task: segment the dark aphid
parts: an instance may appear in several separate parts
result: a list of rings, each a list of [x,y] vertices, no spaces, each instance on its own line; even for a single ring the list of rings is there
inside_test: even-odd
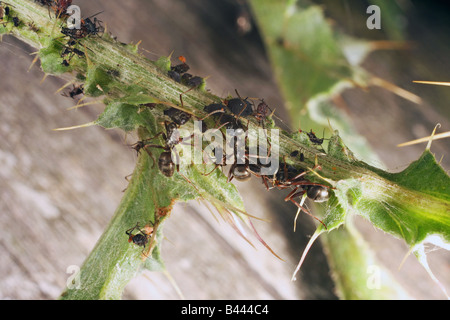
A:
[[[73,86],[73,89],[69,92],[69,96],[73,99],[75,99],[76,96],[84,93],[84,90],[83,85],[79,85],[81,86]]]
[[[87,34],[88,35],[97,35],[104,32],[104,29],[102,25],[101,26],[101,21],[94,17],[95,16],[96,15],[92,16],[83,20],[84,22],[83,27],[84,27]],[[93,17],[95,18],[93,20],[93,21],[89,18]],[[100,12],[95,15],[102,13]]]
[[[175,81],[179,83],[181,82],[181,77],[180,73],[177,72],[173,70],[169,70],[168,72],[168,76]]]
[[[72,29],[64,27],[62,28],[61,29],[61,33],[69,37],[73,40],[76,40],[81,39],[87,36],[87,34],[83,28],[78,29],[74,28]]]
[[[132,242],[137,245],[145,248],[153,232],[153,228],[152,226],[148,224],[142,229],[139,227],[139,223],[137,223],[136,226],[127,230],[126,233],[129,237],[128,242]],[[134,234],[133,233],[134,230],[138,230],[138,233]]]
[[[80,57],[81,58],[85,57],[85,53],[77,48],[65,47],[61,55],[62,58],[65,58],[62,63],[64,66],[68,67],[73,56],[76,55]],[[68,58],[65,57],[69,56],[68,57]]]
[[[328,200],[329,200],[329,193],[328,188],[324,186],[312,185],[306,187],[307,191],[307,197],[316,202],[324,202]]]
[[[181,110],[172,107],[164,111],[164,114],[167,116],[178,125],[183,125],[189,121],[191,117],[191,115]]]
[[[188,71],[190,68],[186,63],[182,63],[171,67],[171,70],[178,73],[178,74],[182,74]]]
[[[180,75],[187,72],[190,68],[188,64],[187,66],[186,59],[184,56],[179,56],[178,58],[180,61],[182,63],[171,67],[171,71],[173,71],[179,74]]]
[[[300,161],[303,162],[305,158],[304,159],[304,154],[298,150],[293,151],[290,155],[290,156],[295,158],[299,156]]]
[[[20,21],[18,17],[13,17],[12,20],[15,27],[18,27],[20,25]]]
[[[61,52],[61,57],[64,57],[73,53],[74,54],[78,55],[80,57],[85,57],[85,53],[77,48],[65,47],[62,53]]]
[[[4,16],[9,16],[10,12],[10,8],[8,6],[2,7],[4,6],[0,6],[0,15],[0,19],[3,19]],[[0,5],[2,4],[1,0],[0,2]]]
[[[13,6],[3,1],[0,1],[0,19],[3,19],[4,16],[9,16],[11,12],[11,10],[9,6],[7,5]]]
[[[72,29],[65,27],[61,28],[61,33],[71,38],[71,41],[81,39],[87,36],[92,35],[98,35],[104,32],[104,28],[101,24],[101,21],[96,18],[95,16],[103,12],[99,12],[89,17],[81,20],[81,28],[79,29],[74,28]],[[93,20],[90,19],[94,17],[95,18]]]
[[[168,76],[175,81],[179,83],[183,81],[182,75],[187,72],[190,68],[186,63],[186,58],[183,56],[179,56],[178,58],[181,62],[182,63],[174,66],[171,66],[171,68],[168,72]],[[186,76],[184,81],[187,81]]]
[[[225,100],[225,103],[229,110],[235,115],[244,117],[253,114],[253,110],[252,105],[247,99],[235,98],[229,100]]]
[[[181,76],[181,83],[189,87],[196,87],[200,86],[203,82],[203,78],[198,76],[192,76],[191,74],[187,73],[186,73]]]
[[[312,130],[309,132],[305,132],[308,136],[310,141],[314,144],[317,145],[321,145],[323,143],[324,139],[322,138],[318,138]]]
[[[85,53],[82,51],[76,48],[74,48],[73,47],[72,52],[80,57],[85,57]]]

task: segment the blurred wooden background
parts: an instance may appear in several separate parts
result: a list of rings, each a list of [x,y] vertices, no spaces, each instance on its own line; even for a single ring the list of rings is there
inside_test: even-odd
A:
[[[54,299],[60,294],[69,275],[65,270],[71,265],[81,265],[112,216],[127,184],[125,177],[133,171],[136,153],[128,147],[134,140],[116,131],[93,127],[57,133],[51,129],[91,122],[102,111],[103,105],[99,105],[68,111],[75,101],[54,93],[66,82],[50,76],[41,83],[43,75],[37,65],[28,71],[34,50],[13,38],[4,35],[0,48],[0,230],[0,299]],[[296,208],[284,202],[281,193],[265,191],[258,181],[238,184],[250,213],[271,220],[255,224],[265,241],[286,261],[279,261],[255,241],[255,250],[224,223],[218,223],[204,206],[195,202],[177,204],[164,229],[163,257],[169,272],[186,299],[336,299],[326,260],[319,242],[315,243],[296,282],[291,282],[290,278],[304,247],[314,230],[314,223],[305,214],[299,218],[297,232],[291,230]],[[141,42],[151,60],[174,51],[174,56],[186,55],[193,74],[208,76],[208,88],[217,95],[224,96],[238,89],[242,96],[262,97],[284,117],[283,104],[256,28],[242,35],[236,25],[237,17],[247,12],[244,1],[170,0],[73,1],[81,7],[83,17],[104,10],[100,18],[121,42]],[[441,123],[443,132],[450,130],[450,88],[412,84],[411,80],[432,80],[449,81],[449,25],[438,8],[426,10],[411,3],[415,16],[408,28],[409,34],[416,44],[409,50],[376,52],[367,59],[365,66],[374,73],[422,97],[424,103],[416,106],[379,87],[368,90],[350,89],[343,96],[348,113],[361,135],[365,136],[389,169],[399,172],[422,153],[425,144],[399,149],[396,144],[429,135],[436,123]],[[412,255],[399,272],[398,266],[409,249],[402,242],[377,231],[367,222],[357,219],[357,223],[379,258],[415,299],[442,299],[446,298]],[[177,292],[164,274],[145,272],[130,283],[124,294],[124,299],[179,299]],[[429,254],[431,269],[450,291],[449,253],[437,249]],[[351,7],[353,2],[342,0],[345,15],[350,15],[352,34],[368,36],[360,7]],[[433,142],[432,150],[446,169],[450,168],[449,139]]]

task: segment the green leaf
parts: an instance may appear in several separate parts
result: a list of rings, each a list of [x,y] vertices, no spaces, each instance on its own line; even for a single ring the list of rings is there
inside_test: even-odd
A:
[[[95,122],[96,124],[108,129],[119,128],[127,132],[134,130],[141,126],[145,126],[148,125],[148,121],[144,114],[138,112],[138,107],[135,105],[125,103],[117,102],[110,102],[106,107],[102,114],[98,118]]]
[[[116,211],[112,220],[81,268],[78,286],[68,286],[59,298],[68,300],[79,299],[120,299],[124,287],[141,269],[145,263],[142,254],[142,248],[128,242],[128,235],[124,234],[127,229],[134,227],[138,221],[142,227],[147,223],[159,224],[157,232],[156,245],[159,246],[162,236],[161,230],[162,224],[167,215],[158,215],[162,208],[164,212],[170,210],[176,198],[175,194],[180,195],[178,182],[168,179],[160,174],[156,166],[153,166],[151,158],[144,152],[140,157],[130,183],[119,206]],[[157,248],[145,266],[160,270],[163,264]]]
[[[379,179],[367,179],[360,184],[360,196],[353,198],[353,207],[363,216],[369,220],[377,227],[397,237],[405,240],[411,247],[423,243],[426,238],[433,235],[441,238],[443,243],[450,244],[450,178],[436,161],[432,154],[427,149],[419,160],[415,161],[405,170],[399,173],[385,175],[386,182]]]

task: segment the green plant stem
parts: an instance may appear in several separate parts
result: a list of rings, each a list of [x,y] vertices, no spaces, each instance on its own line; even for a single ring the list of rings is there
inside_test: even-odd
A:
[[[9,20],[0,29],[1,33],[10,33],[38,50],[43,71],[85,83],[85,95],[96,97],[103,96],[108,107],[119,101],[126,101],[133,117],[142,121],[137,127],[157,130],[155,123],[147,125],[148,119],[142,120],[139,105],[150,102],[182,108],[199,118],[206,115],[202,108],[210,103],[222,101],[219,97],[200,89],[192,89],[175,82],[167,76],[168,57],[154,62],[137,53],[138,46],[121,44],[105,33],[104,37],[90,36],[80,40],[80,46],[85,48],[86,59],[75,57],[68,67],[62,67],[60,55],[64,40],[60,31],[62,20],[49,19],[48,9],[28,0],[10,0],[12,14],[18,16],[21,22],[17,27]],[[450,242],[449,228],[450,224],[450,197],[439,197],[447,192],[445,188],[437,194],[429,193],[410,183],[416,177],[397,174],[390,174],[355,159],[336,133],[331,139],[327,153],[310,143],[304,134],[283,133],[280,129],[279,144],[280,158],[306,171],[309,180],[328,184],[332,187],[345,216],[349,204],[381,229],[403,239],[412,247],[432,232],[439,232],[446,242]],[[81,282],[86,290],[69,290],[62,296],[67,299],[84,298],[118,298],[118,293],[141,265],[135,249],[127,243],[126,238],[111,246],[119,236],[123,238],[124,225],[131,227],[139,220],[156,221],[155,211],[163,206],[167,206],[180,195],[170,194],[163,205],[154,201],[154,194],[151,182],[155,183],[160,175],[157,170],[142,169],[149,166],[148,156],[140,157],[135,175],[111,223],[97,246],[86,261],[84,269],[89,269],[89,274],[81,273]],[[328,232],[344,223],[343,217],[336,219],[329,213],[326,217]],[[418,235],[410,231],[423,224],[431,229]],[[300,150],[304,155],[304,161],[289,156],[292,152]],[[154,117],[161,116],[161,106],[149,111]],[[249,119],[249,129],[259,128],[258,122],[254,119]],[[119,103],[118,127],[122,127],[123,119]],[[181,179],[173,180],[168,186],[173,187],[180,183]],[[103,259],[107,259],[109,253],[111,258],[105,266]],[[142,140],[145,136],[140,130],[139,135]],[[179,101],[183,93],[183,107]],[[124,126],[129,131],[136,127]],[[137,199],[142,202],[135,208]],[[186,199],[194,198],[191,193]],[[29,28],[32,23],[37,28]],[[95,288],[90,291],[89,286]]]

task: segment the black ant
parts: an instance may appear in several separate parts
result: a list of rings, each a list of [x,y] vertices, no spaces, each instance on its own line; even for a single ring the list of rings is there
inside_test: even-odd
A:
[[[185,124],[186,123],[191,119],[191,115],[183,111],[173,107],[170,108],[164,111],[164,115],[168,116],[174,122],[178,125],[180,126]]]
[[[77,86],[73,85],[73,89],[70,91],[68,95],[65,93],[62,94],[62,95],[67,97],[68,96],[73,99],[75,99],[76,96],[84,93],[84,89],[83,85]]]
[[[253,108],[252,104],[248,101],[248,98],[242,99],[237,91],[235,89],[237,96],[238,94],[238,98],[234,98],[227,100],[224,101],[224,103],[232,113],[238,117],[242,116],[245,117],[250,115],[253,114]]]
[[[174,122],[164,121],[166,133],[162,132],[159,133],[153,137],[145,140],[146,141],[139,141],[131,147],[139,154],[141,149],[145,149],[149,156],[154,160],[152,153],[147,148],[160,148],[164,150],[161,154],[158,160],[158,167],[163,174],[167,177],[172,177],[176,166],[178,172],[179,170],[179,160],[176,165],[175,165],[172,159],[172,149],[183,140],[179,135],[178,129],[178,125]],[[145,142],[152,140],[156,138],[161,135],[165,141],[165,146],[154,144],[149,144]]]
[[[153,232],[153,226],[149,224],[146,224],[142,230],[139,226],[139,222],[134,227],[129,229],[125,232],[129,237],[128,242],[130,243],[132,242],[137,245],[143,247],[143,251],[142,252],[144,253],[145,248]],[[133,233],[134,230],[138,230],[138,233],[134,234]]]
[[[85,19],[81,19],[81,25],[80,29],[74,28],[73,29],[65,27],[61,28],[61,33],[69,37],[73,40],[81,39],[91,35],[98,35],[104,32],[104,28],[101,24],[101,21],[96,18],[95,16],[103,12],[103,11],[95,14]],[[91,18],[95,18],[92,21]]]

